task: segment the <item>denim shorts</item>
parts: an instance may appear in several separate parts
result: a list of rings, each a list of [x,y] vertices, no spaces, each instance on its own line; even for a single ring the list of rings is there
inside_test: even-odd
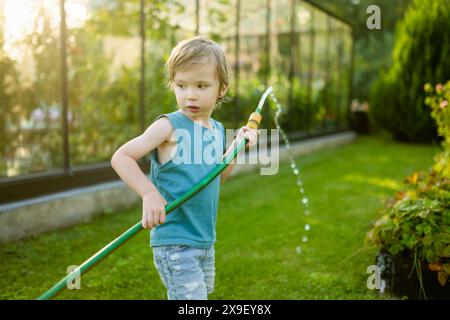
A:
[[[153,247],[153,257],[155,266],[167,291],[168,300],[207,300],[207,295],[213,292],[215,272],[214,247],[206,249],[195,248],[187,245],[166,245],[162,246],[157,246]]]

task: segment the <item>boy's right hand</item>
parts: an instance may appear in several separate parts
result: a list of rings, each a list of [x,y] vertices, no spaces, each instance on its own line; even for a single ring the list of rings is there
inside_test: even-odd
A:
[[[165,206],[167,202],[161,195],[158,191],[151,191],[143,196],[143,208],[142,225],[144,229],[147,228],[151,229],[156,226],[165,222],[166,215],[165,212]]]

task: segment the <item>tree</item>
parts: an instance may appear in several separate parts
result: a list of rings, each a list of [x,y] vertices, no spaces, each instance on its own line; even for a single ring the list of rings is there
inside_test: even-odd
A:
[[[395,38],[395,45],[393,53],[393,63],[389,70],[383,72],[375,84],[371,95],[372,107],[372,114],[379,124],[391,132],[397,139],[412,141],[429,141],[436,137],[435,125],[430,115],[430,110],[424,104],[425,94],[422,88],[426,82],[437,83],[444,83],[450,75],[450,20],[450,0],[414,0],[413,4],[407,12],[404,19],[397,26]]]

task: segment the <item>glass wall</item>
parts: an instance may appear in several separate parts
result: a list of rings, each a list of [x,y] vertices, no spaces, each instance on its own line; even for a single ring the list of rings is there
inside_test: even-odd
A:
[[[0,8],[0,163],[0,177],[10,177],[38,172],[51,171],[62,167],[62,156],[61,113],[60,94],[61,90],[58,64],[60,60],[59,41],[59,31],[60,17],[57,1],[9,0],[2,0]]]
[[[77,22],[68,27],[67,35],[68,96],[69,116],[69,145],[71,165],[75,166],[108,161],[115,150],[119,137],[122,142],[135,136],[139,129],[139,107],[140,55],[140,41],[139,26],[140,8],[139,3],[129,3],[122,1],[113,2],[107,5],[106,2],[92,1],[67,0],[65,4],[67,20]]]
[[[271,85],[284,110],[280,123],[286,131],[292,134],[311,135],[345,128],[351,91],[350,84],[352,61],[352,32],[349,24],[332,17],[306,1],[294,0],[68,0],[0,0],[0,188],[8,184],[10,178],[20,178],[27,182],[30,174],[60,175],[67,178],[69,188],[71,172],[92,166],[110,169],[109,160],[116,149],[126,141],[142,133],[159,114],[176,110],[177,106],[173,93],[168,89],[164,66],[172,48],[181,40],[199,34],[204,34],[215,40],[224,48],[230,65],[231,85],[228,95],[230,99],[215,110],[214,117],[224,123],[226,128],[236,128],[244,125],[248,116],[255,108],[264,90]],[[269,108],[264,110],[263,127],[274,128]]]

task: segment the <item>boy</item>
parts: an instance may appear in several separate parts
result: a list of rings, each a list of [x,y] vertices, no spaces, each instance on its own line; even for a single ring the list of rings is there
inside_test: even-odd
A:
[[[214,42],[202,35],[180,42],[172,51],[166,65],[170,81],[169,86],[174,91],[179,110],[159,116],[142,135],[131,140],[119,148],[112,157],[111,165],[123,181],[141,196],[143,203],[142,227],[151,229],[151,244],[153,251],[154,263],[167,290],[168,299],[207,299],[207,295],[213,291],[215,271],[214,262],[214,243],[216,239],[215,230],[220,186],[231,173],[234,163],[230,164],[221,174],[202,190],[166,217],[165,212],[165,205],[181,196],[216,166],[233,148],[240,139],[248,138],[248,149],[256,144],[259,132],[246,126],[241,128],[235,140],[225,154],[225,134],[223,125],[210,117],[215,107],[222,101],[229,87],[228,65],[223,50]],[[136,161],[149,153],[151,158],[151,168],[150,179],[141,171]],[[210,151],[210,161],[194,161],[207,150],[214,150],[214,157]],[[203,138],[209,135],[211,143]]]

